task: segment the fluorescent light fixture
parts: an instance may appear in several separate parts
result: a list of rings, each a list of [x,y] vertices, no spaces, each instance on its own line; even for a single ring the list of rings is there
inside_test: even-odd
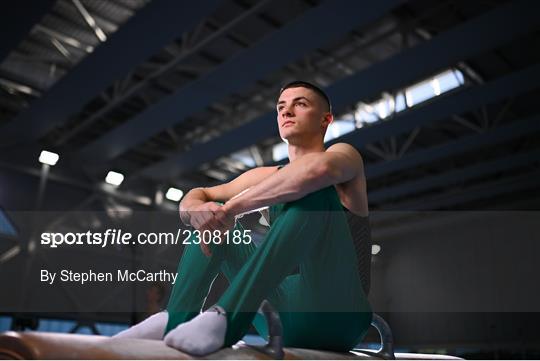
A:
[[[55,153],[44,150],[43,150],[40,155],[39,157],[39,161],[44,164],[51,165],[49,166],[54,166],[57,162],[59,159],[59,155]]]
[[[372,255],[377,255],[381,250],[381,246],[377,244],[373,244],[372,247]]]
[[[173,201],[177,202],[178,201],[182,198],[183,194],[183,191],[179,189],[172,187],[170,187],[166,193],[165,197],[170,200]]]
[[[116,186],[118,186],[122,183],[124,179],[124,175],[120,173],[113,171],[109,171],[105,179],[105,181],[109,184]]]

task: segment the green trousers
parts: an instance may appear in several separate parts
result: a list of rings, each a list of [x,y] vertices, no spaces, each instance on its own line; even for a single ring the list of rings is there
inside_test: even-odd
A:
[[[257,247],[253,244],[232,244],[212,245],[212,257],[205,257],[197,244],[186,245],[178,267],[178,277],[167,306],[169,317],[166,333],[181,323],[188,321],[199,313],[212,281],[222,271],[231,284],[217,302],[227,313],[227,329],[225,346],[231,346],[243,337],[252,323],[260,334],[266,338],[267,330],[264,319],[257,311],[262,301],[267,298],[278,311],[283,325],[283,340],[285,346],[340,351],[348,351],[361,341],[371,323],[372,314],[357,271],[357,260],[346,218],[336,191],[333,186],[312,193],[298,200],[270,207],[271,226],[262,243]],[[238,222],[234,229],[244,230]]]

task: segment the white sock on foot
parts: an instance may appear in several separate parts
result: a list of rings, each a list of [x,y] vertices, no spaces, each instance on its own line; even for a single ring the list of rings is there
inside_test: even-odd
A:
[[[169,346],[192,355],[202,356],[216,351],[223,347],[224,343],[227,325],[227,319],[224,311],[220,306],[215,306],[194,318],[190,321],[179,325],[165,336],[164,342]]]
[[[139,323],[113,336],[113,337],[118,338],[132,338],[145,339],[162,340],[164,335],[168,320],[168,314],[166,311],[162,311],[151,316]]]

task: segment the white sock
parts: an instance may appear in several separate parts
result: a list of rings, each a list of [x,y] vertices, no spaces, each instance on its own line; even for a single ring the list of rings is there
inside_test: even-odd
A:
[[[164,335],[168,320],[168,314],[166,311],[162,311],[151,316],[139,323],[113,336],[113,337],[118,338],[132,338],[145,339],[162,340]]]
[[[165,336],[165,344],[176,349],[193,355],[202,356],[217,351],[223,347],[224,343],[227,325],[227,319],[224,311],[220,306],[215,306],[194,318],[190,321],[179,325]]]

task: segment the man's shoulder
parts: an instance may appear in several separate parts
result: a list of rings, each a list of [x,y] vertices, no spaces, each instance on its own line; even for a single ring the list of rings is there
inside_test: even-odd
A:
[[[356,157],[360,157],[361,159],[361,155],[360,153],[355,147],[350,144],[341,142],[342,143],[336,143],[332,145],[325,150],[328,152],[340,152],[345,153],[356,158]]]

